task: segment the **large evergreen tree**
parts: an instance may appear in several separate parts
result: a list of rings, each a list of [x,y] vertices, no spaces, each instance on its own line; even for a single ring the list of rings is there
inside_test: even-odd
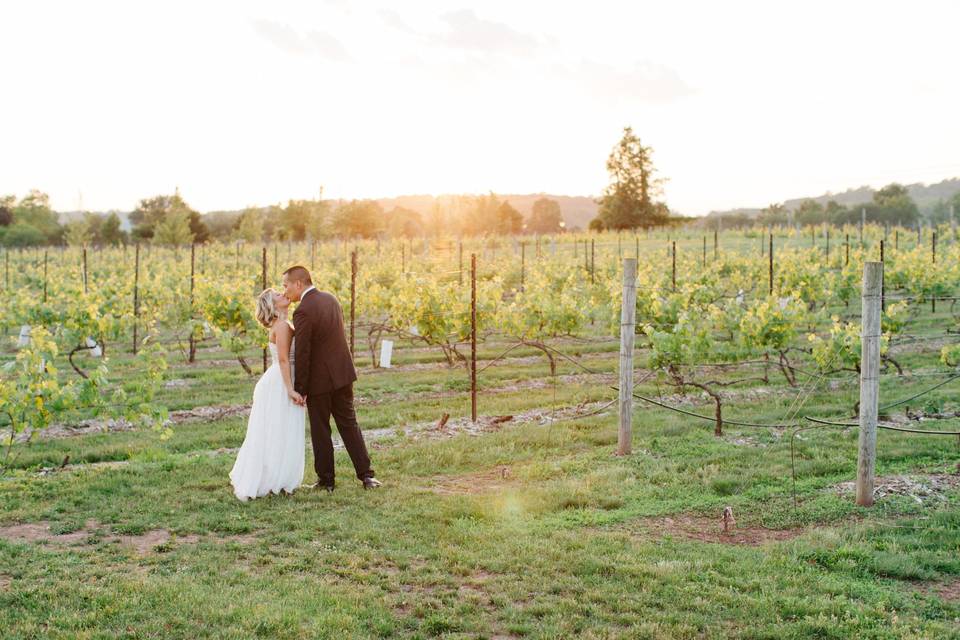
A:
[[[598,224],[591,223],[591,228],[598,226],[607,229],[634,229],[638,227],[647,228],[669,223],[669,211],[665,204],[657,199],[662,193],[663,180],[654,177],[655,171],[652,160],[652,148],[643,146],[630,126],[624,128],[623,136],[609,156],[606,165],[612,181],[599,201]]]

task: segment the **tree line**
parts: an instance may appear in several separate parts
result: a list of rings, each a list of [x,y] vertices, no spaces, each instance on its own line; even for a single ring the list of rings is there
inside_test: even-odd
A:
[[[387,211],[375,200],[289,200],[286,205],[252,206],[240,211],[200,213],[192,208],[179,192],[142,199],[129,215],[130,231],[125,231],[117,211],[104,214],[87,212],[61,224],[45,193],[34,190],[19,200],[14,196],[0,197],[0,246],[116,244],[135,242],[177,245],[218,240],[250,242],[320,240],[330,238],[416,237],[445,234],[470,236],[490,234],[557,233],[566,230],[558,201],[543,197],[534,202],[530,215],[525,218],[510,202],[492,193],[479,196],[459,196],[443,207],[438,203],[426,214],[399,205]]]
[[[725,228],[749,227],[757,224],[768,225],[785,225],[856,224],[864,220],[871,223],[912,227],[922,222],[935,224],[950,221],[952,216],[960,216],[960,192],[956,192],[949,199],[940,199],[924,213],[910,196],[906,187],[898,183],[891,183],[873,193],[872,201],[845,205],[829,199],[824,205],[813,199],[805,199],[792,209],[781,203],[771,204],[760,211],[758,215],[742,212],[724,215],[719,218]],[[706,224],[714,224],[717,218],[705,219]]]

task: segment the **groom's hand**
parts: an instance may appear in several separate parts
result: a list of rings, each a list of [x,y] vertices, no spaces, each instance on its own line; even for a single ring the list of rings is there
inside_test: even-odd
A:
[[[288,392],[288,396],[296,405],[301,406],[305,406],[305,398],[295,391],[291,390]]]

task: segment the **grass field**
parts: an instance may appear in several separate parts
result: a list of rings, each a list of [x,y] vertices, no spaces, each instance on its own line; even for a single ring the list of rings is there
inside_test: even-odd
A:
[[[337,451],[338,489],[332,495],[303,488],[288,497],[273,496],[243,504],[232,497],[227,476],[247,425],[242,411],[254,384],[223,351],[203,348],[195,365],[173,362],[161,401],[173,410],[228,407],[223,418],[180,416],[168,441],[152,431],[129,430],[39,439],[17,449],[13,471],[0,481],[0,633],[5,638],[430,638],[941,638],[960,637],[960,447],[956,439],[880,432],[877,483],[885,492],[872,509],[857,508],[844,484],[855,478],[857,429],[784,430],[725,427],[723,438],[712,435],[713,424],[635,402],[633,456],[615,458],[616,428],[616,341],[563,341],[556,346],[596,374],[560,359],[555,378],[537,351],[518,349],[482,372],[479,425],[470,425],[467,372],[439,363],[438,353],[401,343],[392,370],[371,371],[363,358],[357,390],[359,415],[383,490],[363,492],[343,451]],[[769,383],[755,382],[725,390],[727,418],[766,422],[783,421],[800,393],[771,368]],[[912,376],[883,375],[881,403],[907,396],[944,379],[920,374],[946,371],[937,362],[938,341],[932,340],[897,348],[897,359]],[[847,373],[810,381],[800,414],[847,416],[858,396],[857,375]],[[644,353],[638,350],[638,391],[701,413],[713,413],[708,397],[683,397],[646,376]],[[927,394],[912,410],[948,412],[959,409],[955,384]],[[916,331],[930,337],[942,332],[944,316],[919,320]],[[728,535],[721,531],[721,511],[731,505],[737,524]],[[506,345],[483,344],[480,359],[495,357]],[[453,416],[444,431],[432,427],[444,412]],[[123,371],[126,354],[114,354],[112,370]],[[308,444],[306,482],[314,481]],[[888,417],[905,420],[902,406]]]

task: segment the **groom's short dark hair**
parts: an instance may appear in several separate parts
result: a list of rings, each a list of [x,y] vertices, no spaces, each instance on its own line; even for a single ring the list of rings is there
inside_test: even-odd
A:
[[[282,274],[289,276],[289,280],[294,281],[300,281],[307,285],[312,285],[312,280],[309,272],[305,267],[298,265],[286,269]]]

